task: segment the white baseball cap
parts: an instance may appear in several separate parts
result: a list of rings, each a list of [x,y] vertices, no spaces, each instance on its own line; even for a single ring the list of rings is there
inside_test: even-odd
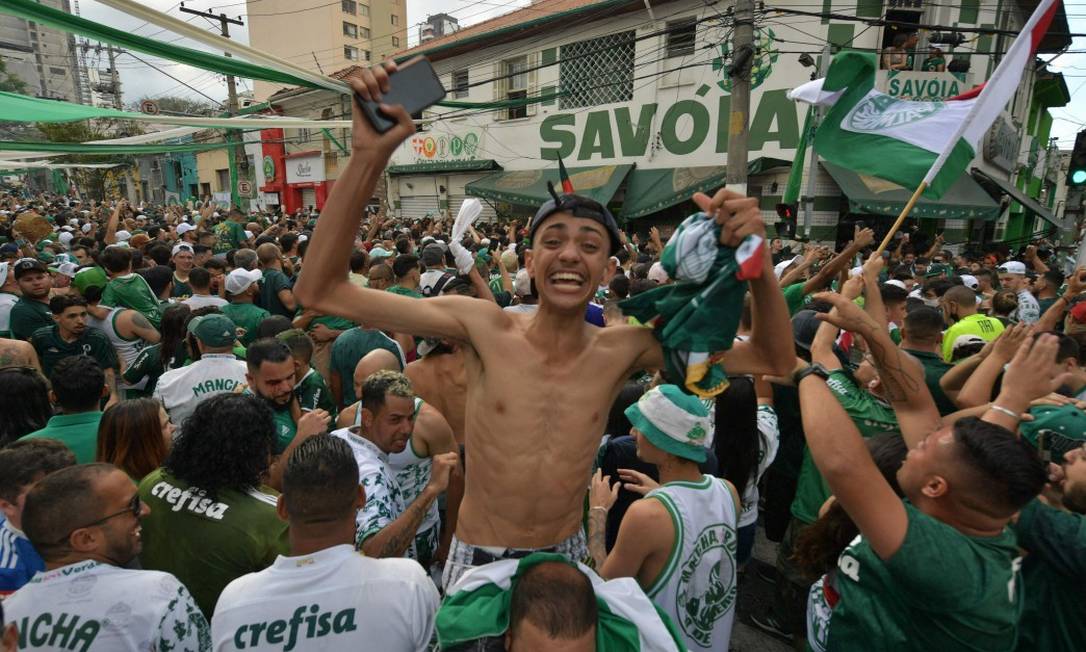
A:
[[[976,277],[972,275],[965,274],[960,276],[965,286],[975,291],[979,290],[979,281]]]
[[[190,253],[194,253],[192,245],[188,243],[177,243],[172,249],[171,257],[174,256],[183,251],[186,251]]]
[[[262,274],[260,270],[255,270],[235,269],[228,274],[225,281],[225,288],[228,294],[239,294],[243,292],[254,283],[262,280]]]
[[[999,266],[999,271],[1010,274],[1021,275],[1025,275],[1026,271],[1026,268],[1024,263],[1017,261],[1009,261]]]
[[[530,296],[532,294],[531,287],[531,279],[527,269],[522,269],[517,272],[513,285],[515,294],[520,297]]]
[[[131,233],[126,230],[120,230],[115,233],[116,239],[121,242],[129,240],[131,237]]]
[[[883,284],[887,285],[891,285],[902,289],[907,291],[907,288],[904,282],[900,280],[896,279],[890,279]]]
[[[70,231],[64,231],[58,234],[58,240],[62,245],[68,246],[74,236]]]
[[[648,272],[647,277],[650,280],[662,285],[666,283],[669,279],[669,276],[666,270],[663,266],[661,262],[657,261],[652,264]]]
[[[177,234],[180,236],[188,232],[196,229],[196,227],[186,222],[182,222],[181,224],[177,225],[176,230]]]
[[[89,223],[86,223],[81,227],[81,231],[85,234],[89,234],[93,229],[94,228],[93,224]]]

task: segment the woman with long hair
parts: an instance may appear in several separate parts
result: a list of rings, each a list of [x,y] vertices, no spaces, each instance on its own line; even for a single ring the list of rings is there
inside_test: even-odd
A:
[[[186,304],[174,304],[165,310],[160,325],[161,339],[159,343],[144,348],[125,371],[123,377],[128,384],[134,385],[146,378],[147,382],[140,394],[150,396],[153,392],[158,379],[166,371],[183,366],[187,353],[185,348],[186,328],[191,316],[191,309]],[[130,390],[127,396],[133,396]]]
[[[162,464],[168,454],[174,428],[165,410],[159,402],[150,398],[138,398],[120,402],[111,406],[103,413],[98,430],[96,461],[111,463],[124,471],[137,483],[145,476]]]
[[[758,486],[762,476],[775,458],[779,445],[779,431],[776,413],[773,406],[772,389],[769,383],[760,378],[732,377],[727,389],[716,398],[715,411],[715,430],[713,448],[720,467],[717,475],[732,483],[741,497],[742,506],[738,521],[736,562],[742,567],[752,556],[757,524],[759,495]]]
[[[0,386],[3,390],[0,394],[0,448],[30,433],[44,428],[52,415],[52,411],[48,395],[48,386],[40,371],[31,367],[9,367],[0,369]]]

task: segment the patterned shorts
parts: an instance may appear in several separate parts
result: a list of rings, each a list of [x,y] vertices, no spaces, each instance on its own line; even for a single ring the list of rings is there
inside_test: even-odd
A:
[[[579,528],[574,534],[556,545],[542,548],[532,549],[497,548],[486,546],[475,546],[463,542],[453,535],[448,556],[443,569],[442,588],[444,593],[470,569],[503,559],[517,559],[525,557],[534,552],[552,552],[561,554],[574,561],[583,561],[589,557],[584,530]]]

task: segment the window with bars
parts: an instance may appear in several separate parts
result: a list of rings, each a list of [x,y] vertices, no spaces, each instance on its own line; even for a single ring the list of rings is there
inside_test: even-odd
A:
[[[368,50],[362,50],[361,52],[362,56],[362,60],[367,61],[367,62],[371,61],[371,52]]]
[[[453,94],[454,98],[461,98],[469,96],[469,74],[467,69],[454,71],[452,74],[452,80]]]
[[[667,33],[666,38],[666,57],[684,57],[693,55],[695,51],[696,17],[666,22]]]
[[[529,66],[529,60],[526,54],[503,61],[503,75],[505,79],[505,100],[521,100],[526,98],[528,94],[528,77],[527,70]],[[527,117],[527,105],[519,105],[506,108],[506,119],[514,119]]]
[[[342,26],[343,35],[348,37],[354,39],[358,38],[358,27],[351,23],[343,21]]]
[[[345,59],[354,61],[359,59],[359,52],[357,48],[350,46],[344,46],[344,55]]]
[[[391,43],[393,47],[400,47],[400,40],[397,36],[392,36],[391,39]]]
[[[353,0],[341,0],[341,7],[343,12],[353,15],[357,14],[357,3]]]
[[[630,101],[633,95],[635,32],[632,30],[564,45],[560,48],[560,86],[564,95],[558,99],[560,110]]]

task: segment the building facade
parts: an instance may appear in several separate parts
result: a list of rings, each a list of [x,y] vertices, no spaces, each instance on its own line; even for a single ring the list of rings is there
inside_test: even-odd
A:
[[[556,158],[561,157],[572,174],[574,187],[609,204],[620,220],[676,221],[692,211],[691,193],[723,186],[731,96],[732,24],[728,7],[691,0],[645,3],[629,0],[542,0],[530,6],[429,41],[396,56],[428,55],[448,91],[448,106],[435,106],[423,115],[418,133],[395,152],[388,176],[389,206],[403,218],[455,210],[466,195],[484,198],[489,215],[526,217],[547,197],[546,180],[556,180]],[[881,53],[910,29],[864,25],[864,18],[971,28],[1019,29],[1032,9],[1032,3],[906,3],[856,2],[832,3],[832,11],[857,17],[856,21],[818,15],[831,5],[813,0],[787,7],[815,13],[816,17],[764,10],[756,13],[749,124],[750,193],[760,197],[768,224],[777,221],[776,211],[800,144],[807,108],[786,98],[787,91],[817,76],[826,56],[844,46]],[[1047,146],[1048,107],[1059,106],[1057,97],[1037,101],[1036,88],[1059,73],[1035,73],[1030,67],[1018,92],[971,166],[978,174],[1001,183],[987,187],[968,175],[939,202],[923,202],[914,212],[924,229],[943,231],[949,243],[967,242],[978,232],[992,240],[1001,221],[1003,234],[1036,217],[1031,207],[1003,199],[1010,187],[1038,197],[1042,189],[1020,159],[1019,145],[1028,136]],[[809,165],[804,163],[800,228],[817,241],[848,237],[857,221],[885,231],[912,190],[825,164]],[[960,45],[930,44],[922,31],[903,68],[879,70],[875,87],[895,97],[942,101],[985,81],[1010,43],[1009,35],[983,34]],[[1054,52],[1065,45],[1067,37],[1047,38],[1040,51]],[[1061,13],[1051,31],[1066,34],[1066,18]]]
[[[406,0],[342,0],[338,3],[325,0],[247,0],[250,44],[255,48],[288,60],[297,65],[315,72],[327,74],[353,64],[380,61],[397,51],[407,47],[407,19]],[[257,100],[264,101],[281,88],[271,83],[256,80],[254,92]]]
[[[66,32],[7,14],[0,14],[0,54],[8,71],[23,81],[27,85],[26,93],[33,96],[82,103],[87,100],[80,73],[81,67],[74,36]],[[70,0],[39,0],[42,5],[71,13]]]

